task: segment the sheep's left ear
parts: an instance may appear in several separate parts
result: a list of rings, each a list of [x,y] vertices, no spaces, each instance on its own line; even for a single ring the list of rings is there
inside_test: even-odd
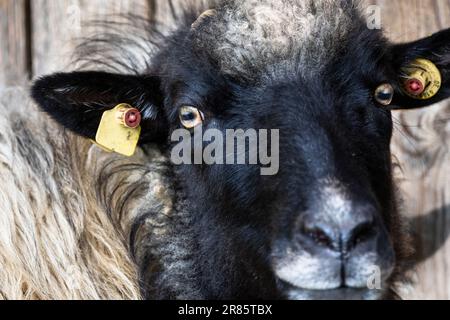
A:
[[[394,45],[391,47],[390,58],[390,63],[397,78],[397,86],[395,96],[391,105],[392,109],[411,109],[425,107],[436,103],[450,97],[450,29],[447,29],[431,36],[414,42],[404,44]],[[428,92],[421,96],[415,96],[407,93],[408,89],[405,86],[405,69],[416,63],[417,59],[427,60],[431,62],[430,66],[434,65],[440,73],[441,81],[439,90],[436,90],[437,84],[429,83],[425,85],[434,85],[434,88],[427,88]]]
[[[167,122],[162,106],[163,97],[160,88],[160,81],[158,77],[154,76],[124,75],[101,72],[73,72],[69,73],[58,73],[38,79],[33,85],[31,95],[42,109],[63,126],[80,135],[94,140],[104,112],[112,109],[121,104],[127,104],[139,110],[142,116],[140,143],[153,142],[165,142],[167,134]]]

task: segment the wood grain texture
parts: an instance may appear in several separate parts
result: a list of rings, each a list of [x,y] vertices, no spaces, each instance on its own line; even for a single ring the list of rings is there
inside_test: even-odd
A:
[[[13,86],[24,84],[27,77],[27,56],[26,11],[26,0],[0,0],[0,87]]]
[[[414,276],[415,282],[415,287],[404,293],[404,298],[415,299],[450,299],[450,152],[450,102],[447,101],[426,109],[414,111],[398,112],[394,114],[396,125],[393,147],[393,152],[400,163],[402,169],[397,172],[404,200],[404,212],[408,217],[415,236],[415,245],[417,252],[417,258],[421,262]],[[382,9],[382,22],[388,36],[393,42],[401,42],[412,41],[429,35],[439,30],[450,27],[450,0],[377,0],[369,2],[379,4]]]
[[[56,71],[67,70],[71,61],[71,55],[79,39],[87,35],[101,30],[94,27],[90,24],[93,20],[108,19],[117,21],[121,20],[117,15],[133,13],[143,16],[148,16],[150,12],[148,1],[144,0],[33,0],[31,4],[31,8],[33,16],[32,30],[33,48],[33,75],[38,76]]]

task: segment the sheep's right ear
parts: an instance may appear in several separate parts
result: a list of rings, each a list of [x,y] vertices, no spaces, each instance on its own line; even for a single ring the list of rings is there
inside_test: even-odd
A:
[[[391,48],[391,64],[397,78],[398,86],[396,94],[392,103],[392,109],[410,109],[426,107],[439,102],[450,97],[450,28],[434,34],[428,37],[409,43],[393,45]],[[413,87],[406,86],[407,80],[412,81]],[[415,77],[416,73],[421,77]],[[419,90],[415,93],[413,89]]]
[[[166,138],[167,134],[166,118],[163,112],[162,103],[163,99],[160,90],[160,80],[156,77],[112,74],[103,72],[74,72],[70,73],[61,73],[47,76],[37,80],[32,87],[32,97],[40,107],[60,124],[78,134],[91,139],[95,138],[103,113],[122,103],[126,103],[140,110],[142,117],[142,133],[140,142],[159,142]]]

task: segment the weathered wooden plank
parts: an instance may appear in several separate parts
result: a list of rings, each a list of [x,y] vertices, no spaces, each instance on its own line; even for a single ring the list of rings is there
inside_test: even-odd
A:
[[[194,6],[198,8],[208,8],[208,5],[211,4],[211,0],[149,0],[155,4],[155,17],[158,22],[162,22],[166,25],[171,26],[180,16],[184,8]]]
[[[109,16],[118,20],[117,15],[130,13],[145,16],[149,14],[149,6],[148,1],[144,0],[32,0],[31,5],[33,19],[32,28],[33,50],[33,75],[37,76],[56,71],[67,69],[69,65],[71,56],[78,39],[96,31],[101,31],[101,29],[96,30],[89,22]]]
[[[404,201],[404,211],[410,219],[415,235],[417,255],[422,262],[415,276],[416,283],[413,290],[406,293],[404,297],[414,299],[450,299],[450,159],[450,133],[448,126],[450,115],[450,102],[447,101],[433,107],[421,110],[395,113],[396,125],[396,133],[394,139],[393,152],[400,162],[402,169],[399,175]],[[450,27],[450,0],[400,0],[394,1],[382,0],[368,1],[379,4],[382,9],[382,22],[390,39],[396,42],[412,41],[419,38],[427,36],[441,29]]]
[[[0,87],[20,85],[24,83],[27,77],[27,52],[26,19],[26,0],[0,0]]]

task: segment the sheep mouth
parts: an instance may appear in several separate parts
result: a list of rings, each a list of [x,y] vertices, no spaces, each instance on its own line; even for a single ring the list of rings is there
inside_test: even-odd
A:
[[[290,300],[380,300],[383,296],[383,292],[380,290],[374,290],[366,288],[360,288],[343,286],[332,289],[307,289],[294,286],[282,280],[279,280],[279,286],[287,299]]]

